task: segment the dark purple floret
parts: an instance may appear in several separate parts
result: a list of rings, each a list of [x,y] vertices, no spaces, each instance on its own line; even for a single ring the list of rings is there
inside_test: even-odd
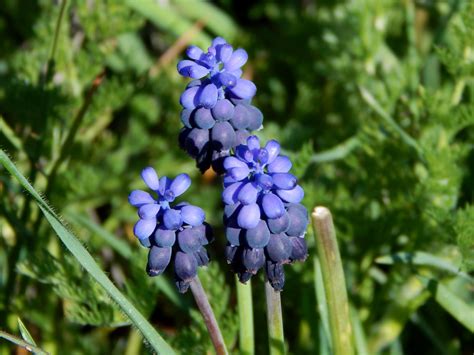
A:
[[[197,275],[197,266],[206,266],[210,260],[204,247],[212,240],[212,231],[208,223],[204,223],[205,215],[202,209],[185,202],[174,205],[175,199],[186,191],[191,184],[191,180],[187,174],[180,174],[174,179],[169,179],[165,177],[158,178],[156,172],[153,168],[149,167],[143,170],[141,176],[148,187],[154,192],[154,196],[143,190],[133,190],[129,196],[129,203],[138,208],[139,221],[135,224],[134,232],[142,245],[149,248],[148,261],[146,269],[149,276],[157,276],[163,273],[172,260],[174,264],[176,284],[180,292],[184,292],[188,289],[190,281]]]
[[[226,158],[223,163],[225,171],[222,198],[225,205],[224,218],[225,230],[228,243],[228,259],[241,281],[245,282],[262,267],[266,265],[267,278],[276,290],[281,290],[284,284],[283,265],[296,261],[304,261],[307,255],[307,246],[303,238],[308,224],[308,215],[305,207],[300,203],[304,195],[303,189],[298,185],[297,179],[290,171],[292,165],[289,158],[280,154],[280,144],[272,139],[262,148],[257,136],[251,136],[246,139],[245,145],[238,145],[235,149],[235,154]]]

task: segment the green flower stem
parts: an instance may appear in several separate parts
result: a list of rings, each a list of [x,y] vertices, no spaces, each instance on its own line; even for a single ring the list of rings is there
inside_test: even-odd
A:
[[[217,355],[227,355],[228,353],[224,341],[223,337],[214,314],[204,290],[197,275],[192,281],[190,285],[193,295],[200,311],[204,319],[207,328],[209,333]]]
[[[338,355],[349,355],[354,354],[352,330],[350,321],[348,301],[343,269],[337,242],[335,230],[331,214],[327,208],[323,207],[316,207],[312,214],[312,221],[315,234],[316,243],[324,285],[328,310],[329,322],[332,344],[333,354]]]
[[[284,338],[283,323],[280,292],[279,291],[275,291],[267,280],[265,283],[265,288],[267,308],[267,319],[269,338],[269,346],[271,355],[278,355],[286,353],[285,348]]]
[[[250,280],[245,284],[241,283],[236,276],[236,286],[237,290],[238,306],[240,325],[239,333],[240,351],[241,355],[254,355],[254,336],[253,313],[252,293],[251,280]]]

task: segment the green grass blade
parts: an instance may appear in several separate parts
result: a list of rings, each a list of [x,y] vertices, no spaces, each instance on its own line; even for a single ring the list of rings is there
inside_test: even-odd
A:
[[[401,252],[383,256],[376,258],[376,262],[380,264],[391,265],[391,264],[400,263],[415,265],[420,266],[426,266],[438,269],[463,278],[470,282],[474,282],[474,278],[458,269],[460,268],[443,259],[434,255],[425,252],[421,252],[417,251],[412,253],[406,252]]]
[[[120,255],[125,259],[130,260],[137,255],[133,251],[125,241],[121,240],[101,226],[82,215],[74,213],[67,213],[68,219],[75,223],[84,227],[101,238]],[[174,287],[166,277],[157,277],[153,279],[158,287],[168,298],[173,303],[180,308],[186,311],[190,309],[189,303],[185,301],[185,299],[179,295]]]
[[[311,157],[310,162],[315,163],[319,163],[330,162],[344,158],[348,155],[355,149],[360,146],[360,140],[355,136],[348,139],[334,147],[327,150],[316,153]]]
[[[193,26],[192,22],[182,16],[172,5],[151,0],[142,0],[138,1],[134,0],[125,0],[125,4],[130,8],[138,13],[150,21],[158,27],[168,32],[173,34],[177,37],[181,36]],[[211,37],[201,31],[193,36],[193,44],[206,48],[210,45]]]
[[[375,98],[366,88],[360,87],[361,96],[368,105],[389,125],[393,130],[397,132],[402,140],[409,146],[416,150],[420,158],[424,159],[423,152],[422,148],[418,144],[416,140],[412,138],[409,134],[404,131],[402,127],[386,112]]]
[[[100,268],[93,258],[77,238],[64,227],[59,218],[41,197],[40,195],[27,180],[18,170],[14,164],[8,157],[3,150],[0,150],[0,162],[21,184],[34,198],[42,212],[60,239],[77,260],[95,280],[99,283],[130,319],[133,324],[138,328],[149,343],[157,352],[161,353],[170,354],[174,353],[173,349],[169,346],[137,309],[127,299],[110,280]]]
[[[321,329],[319,333],[320,335],[320,342],[327,342],[327,349],[332,349],[331,339],[329,331],[329,322],[327,304],[323,279],[320,262],[318,256],[315,254],[313,258],[314,266],[314,273],[315,289],[317,304],[317,312],[319,316],[319,326]]]
[[[133,254],[131,247],[124,241],[118,238],[107,230],[83,215],[75,213],[66,213],[69,220],[74,223],[82,226],[89,230],[92,234],[99,236],[103,240],[116,252],[121,256],[126,259],[130,259]]]
[[[204,1],[175,0],[173,3],[180,13],[181,13],[186,17],[195,20],[203,20],[208,28],[216,34],[223,36],[229,43],[237,36],[238,29],[231,17],[212,4]]]
[[[47,355],[50,354],[40,348],[21,339],[17,337],[2,331],[0,331],[0,338],[3,338],[29,351],[34,353],[35,354],[43,355]]]
[[[350,306],[350,311],[351,323],[353,327],[354,339],[354,343],[356,350],[356,354],[369,354],[369,352],[365,333],[359,315],[354,307]]]
[[[18,323],[19,329],[23,339],[29,343],[36,346],[37,345],[26,327],[19,317],[18,319]]]
[[[430,279],[425,281],[427,288],[439,305],[443,308],[465,327],[474,333],[474,307],[470,306],[448,288],[434,279]]]

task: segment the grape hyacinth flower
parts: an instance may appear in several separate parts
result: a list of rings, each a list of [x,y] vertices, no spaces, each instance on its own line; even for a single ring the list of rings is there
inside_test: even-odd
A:
[[[192,280],[197,274],[197,267],[208,265],[209,259],[205,246],[212,238],[212,232],[210,226],[204,222],[205,214],[203,210],[186,202],[182,202],[172,206],[175,199],[186,191],[192,182],[188,174],[181,174],[172,180],[164,176],[159,179],[155,170],[150,166],[142,170],[141,176],[146,185],[155,193],[156,197],[145,191],[135,190],[130,193],[128,200],[131,205],[138,208],[139,219],[134,228],[134,233],[142,245],[149,248],[148,261],[146,269],[149,276],[157,276],[163,273],[173,259],[177,289],[182,293],[186,292]]]
[[[251,105],[251,100],[256,92],[256,87],[251,81],[241,78],[242,72],[241,68],[246,62],[248,58],[246,51],[240,48],[235,50],[223,39],[218,37],[213,40],[207,52],[195,46],[190,46],[186,52],[188,58],[179,62],[177,66],[178,72],[183,76],[194,79],[187,86],[180,99],[183,109],[181,113],[181,120],[184,126],[181,131],[179,139],[180,145],[189,155],[195,159],[199,169],[203,172],[211,166],[219,173],[223,173],[222,163],[225,158],[236,145],[244,143],[250,132],[261,128],[263,120],[263,115],[255,106]]]
[[[289,172],[292,166],[290,159],[280,153],[280,144],[272,139],[262,148],[256,135],[247,138],[247,144],[236,146],[235,154],[224,159],[224,190],[222,196],[225,205],[224,220],[226,236],[228,241],[226,252],[228,261],[238,275],[241,282],[247,282],[260,268],[264,267],[269,281],[275,290],[282,290],[284,283],[283,265],[298,261],[304,261],[307,256],[307,246],[304,237],[308,222],[308,214],[306,208],[300,203],[304,195],[304,191],[297,183],[296,177]]]

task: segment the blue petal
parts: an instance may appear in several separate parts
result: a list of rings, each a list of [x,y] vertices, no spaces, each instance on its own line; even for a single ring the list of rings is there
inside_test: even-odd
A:
[[[273,175],[272,173],[273,184],[279,189],[286,190],[290,190],[294,188],[297,184],[297,180],[295,176],[289,173],[274,173]]]
[[[191,180],[188,174],[179,174],[171,183],[169,189],[173,192],[175,197],[179,196],[185,192],[189,187],[191,184]]]
[[[242,76],[243,72],[241,69],[236,69],[238,70],[230,71],[226,71],[230,74],[231,74],[237,78],[240,78]]]
[[[268,162],[269,164],[273,162],[279,154],[280,152],[280,144],[275,140],[271,140],[269,141],[268,141],[265,147],[268,153]]]
[[[217,51],[216,56],[218,60],[224,63],[225,63],[231,58],[233,51],[233,50],[232,46],[226,43],[227,44],[222,44],[217,47]]]
[[[186,72],[188,67],[197,64],[193,61],[191,60],[180,60],[177,65],[177,69],[180,74],[184,76],[187,76],[187,72]],[[186,73],[181,73],[184,72]]]
[[[234,204],[238,201],[237,198],[238,193],[243,185],[243,183],[241,182],[237,182],[230,185],[223,190],[222,197],[224,203],[228,205]]]
[[[138,211],[138,214],[141,219],[150,219],[155,218],[158,213],[160,209],[160,205],[154,203],[152,204],[147,204],[140,207]]]
[[[224,167],[227,171],[228,170],[232,168],[243,168],[247,167],[247,164],[244,162],[233,156],[228,156],[224,161]]]
[[[227,43],[225,39],[219,36],[217,37],[215,37],[212,41],[211,47],[215,47],[219,45],[225,45]]]
[[[218,74],[218,79],[222,86],[225,86],[230,88],[235,86],[237,83],[238,78],[235,76],[227,72],[223,72]]]
[[[190,58],[194,60],[198,60],[201,56],[203,53],[203,52],[199,47],[195,46],[189,46],[186,51],[186,55]]]
[[[153,190],[158,190],[159,188],[159,180],[156,171],[152,167],[148,167],[144,169],[143,169],[141,173],[141,176],[144,181],[149,188]]]
[[[195,103],[195,99],[200,88],[199,86],[195,86],[190,88],[189,88],[184,91],[180,98],[180,104],[185,108],[189,109],[193,109],[196,107]]]
[[[285,208],[283,204],[283,203],[279,197],[271,193],[267,194],[265,194],[262,200],[262,208],[266,216],[271,219],[278,218],[285,214]]]
[[[246,205],[253,204],[256,202],[258,195],[259,190],[256,188],[252,182],[247,182],[242,188],[239,192],[238,195],[238,199],[242,204]]]
[[[135,207],[139,207],[146,204],[150,204],[155,202],[155,201],[151,195],[147,192],[140,190],[135,190],[130,193],[130,194],[128,198],[129,203]]]
[[[193,66],[188,67],[188,74],[187,76],[194,79],[200,79],[207,75],[209,73],[209,69],[197,64],[196,64]]]
[[[171,230],[175,230],[182,226],[182,220],[180,211],[179,211],[172,209],[166,209],[164,213],[163,218],[163,222],[166,228]]]
[[[249,168],[247,167],[241,167],[237,168],[233,168],[228,171],[231,177],[238,181],[242,180],[245,178],[247,178],[250,172]]]
[[[259,139],[258,137],[253,135],[254,136],[250,136],[247,140],[247,144],[248,148],[252,151],[258,149],[260,149],[260,144]]]
[[[229,87],[228,90],[234,95],[239,98],[244,99],[249,99],[256,95],[256,88],[255,84],[251,81],[244,79],[238,79],[234,87]]]
[[[178,63],[177,68],[179,73],[183,76],[192,78],[197,79],[199,79],[205,76],[209,73],[209,69],[194,62],[195,61],[187,60],[183,60]]]
[[[184,206],[181,210],[181,215],[184,222],[192,226],[197,226],[201,225],[204,221],[205,217],[205,214],[203,210],[199,207],[191,205],[186,205],[188,206]]]
[[[286,173],[291,169],[292,165],[292,164],[289,158],[285,156],[278,156],[274,161],[267,166],[268,168],[268,172],[271,173]]]
[[[296,203],[298,203],[303,199],[304,195],[304,191],[301,186],[297,185],[296,187],[290,190],[277,190],[276,192],[278,196],[282,199],[287,202]]]
[[[242,228],[248,229],[255,228],[258,224],[260,220],[260,210],[259,206],[255,203],[256,204],[243,205],[238,214],[237,220],[237,224]]]
[[[238,145],[235,150],[237,157],[243,161],[250,162],[254,161],[253,160],[253,154],[246,145]]]
[[[140,239],[148,238],[153,232],[156,227],[156,219],[141,219],[135,224],[134,229],[134,234]]]
[[[167,178],[166,176],[162,176],[159,180],[159,190],[158,188],[159,193],[163,196],[165,192],[165,191],[169,189],[171,183],[171,179]]]
[[[224,67],[226,71],[231,71],[239,69],[246,63],[248,59],[248,55],[246,51],[240,48],[233,52],[229,60],[225,63]]]
[[[198,99],[199,105],[204,107],[206,108],[210,108],[214,107],[217,101],[218,96],[218,92],[217,88],[214,84],[210,83],[202,88],[202,86],[198,95]]]
[[[238,181],[233,178],[233,177],[228,174],[225,174],[223,178],[223,183],[224,187],[230,186],[232,184]]]

